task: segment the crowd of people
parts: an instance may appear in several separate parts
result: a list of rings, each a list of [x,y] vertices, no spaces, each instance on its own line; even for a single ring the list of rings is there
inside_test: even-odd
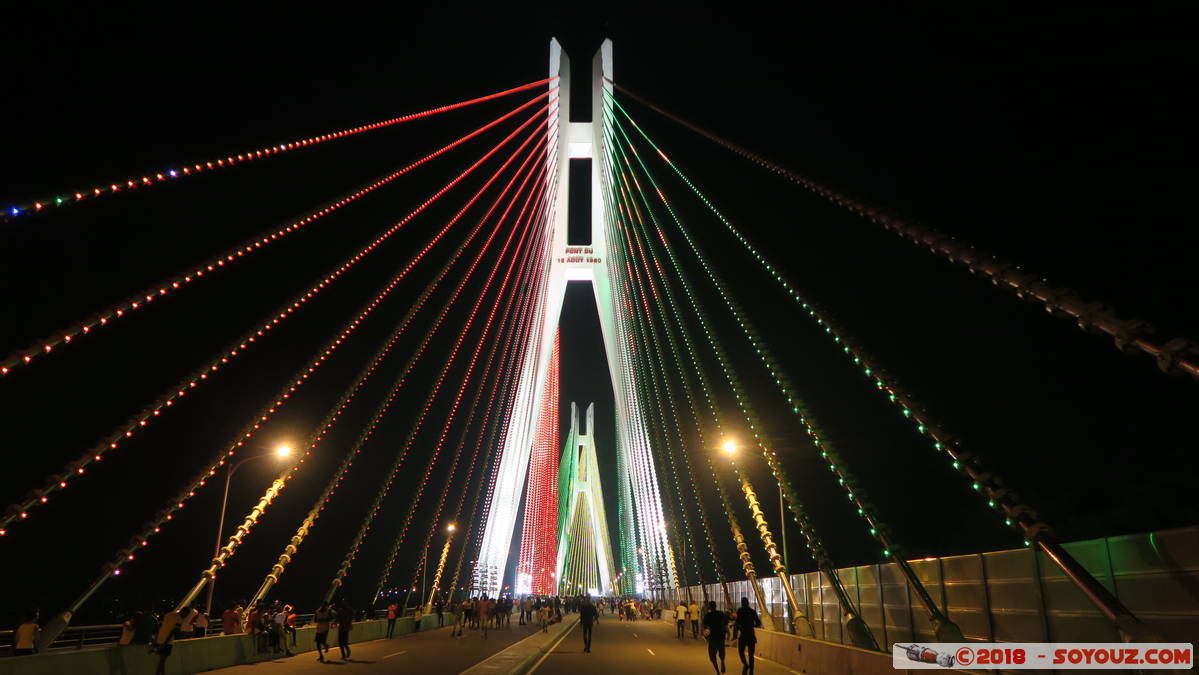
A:
[[[485,640],[489,630],[510,628],[512,614],[518,614],[518,625],[536,625],[543,633],[570,613],[578,613],[586,654],[591,651],[593,627],[606,612],[617,616],[620,621],[661,619],[665,603],[631,597],[607,598],[505,595],[495,599],[482,595],[448,603],[438,598],[430,608],[438,616],[438,627],[446,625],[446,612],[450,613],[451,636],[461,640],[467,630],[477,631]],[[745,675],[753,674],[756,639],[755,629],[762,627],[761,619],[745,597],[735,612],[720,611],[714,601],[702,603],[680,599],[673,608],[678,639],[707,640],[708,657],[717,675],[725,672],[726,643],[735,642]],[[277,602],[235,603],[221,613],[220,630],[223,635],[250,634],[256,653],[290,657],[297,642],[297,615],[293,605]],[[163,673],[175,641],[207,636],[211,623],[205,611],[186,606],[159,615],[147,610],[134,611],[122,624],[120,646],[148,646],[149,652],[158,656],[156,674]],[[350,634],[357,614],[345,601],[337,604],[322,603],[313,614],[317,660],[324,662],[331,651],[327,635],[335,628],[342,662],[351,660]],[[35,653],[40,638],[39,615],[36,610],[24,613],[13,631],[13,655],[18,656]],[[387,638],[393,638],[396,620],[404,613],[394,601],[387,608]],[[419,606],[414,617],[419,625],[422,610]]]

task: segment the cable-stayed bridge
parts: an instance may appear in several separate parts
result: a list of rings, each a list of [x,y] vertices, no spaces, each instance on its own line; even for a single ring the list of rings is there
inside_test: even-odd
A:
[[[80,583],[73,600],[43,622],[41,664],[56,657],[52,646],[103,587],[131,569],[197,495],[228,488],[235,469],[258,456],[263,431],[371,323],[397,316],[384,338],[308,423],[307,435],[275,453],[278,473],[246,513],[222,513],[212,558],[172,563],[195,566],[193,583],[172,593],[172,606],[212,612],[215,583],[250,538],[279,538],[278,552],[255,586],[237,590],[251,605],[271,602],[314,531],[332,519],[352,535],[318,592],[304,592],[303,603],[346,602],[359,609],[422,608],[482,595],[635,598],[671,608],[684,598],[732,609],[746,596],[780,646],[790,639],[890,654],[886,582],[901,589],[910,618],[904,639],[1031,641],[1053,634],[965,628],[955,614],[994,616],[992,605],[950,608],[950,577],[910,558],[867,491],[885,489],[869,469],[842,453],[806,401],[820,396],[820,384],[796,377],[760,328],[772,318],[755,314],[745,296],[771,294],[773,310],[809,319],[938,461],[950,467],[981,513],[1010,527],[1038,568],[1035,595],[1048,574],[1089,619],[1069,637],[1099,641],[1179,641],[1199,627],[1199,600],[1167,608],[1171,588],[1193,586],[1195,570],[1167,556],[1145,559],[1140,573],[1164,580],[1141,595],[1120,589],[1116,564],[1098,570],[1085,546],[1064,546],[1027,501],[906,390],[797,283],[778,255],[755,244],[710,186],[701,185],[640,122],[645,112],[663,117],[994,285],[1098,334],[1167,374],[1199,379],[1199,358],[1191,341],[1157,339],[1147,328],[991,255],[785,168],[618,85],[609,41],[589,61],[590,122],[573,121],[571,92],[579,90],[569,58],[554,40],[546,79],[404,116],[165,167],[161,171],[70,190],[6,208],[6,227],[20,227],[47,211],[101,209],[119,193],[150,191],[205,176],[234,181],[239,168],[482,105],[504,105],[505,113],[438,146],[435,150],[102,308],[0,359],[0,383],[38,377],[39,366],[111,333],[133,330],[137,315],[218,283],[228,269],[254,265],[263,252],[320,227],[329,217],[453,153],[471,156],[422,200],[316,277],[169,388],[146,394],[146,404],[6,508],[0,518],[0,546],[19,547],[23,531],[50,513],[49,505],[213,384],[228,370],[287,338],[292,321],[382,251],[394,256],[394,238],[439,209],[448,215],[395,261],[395,270],[286,377],[200,465],[162,467],[190,473],[176,494],[131,533],[96,576]],[[590,407],[583,426],[572,401],[570,434],[560,434],[561,318],[565,294],[572,281],[591,288],[613,396],[614,437],[600,439]],[[873,585],[881,599],[864,598],[859,570],[837,566],[817,529],[821,509],[848,509],[877,550]],[[781,433],[804,438],[809,470],[834,483],[843,504],[812,504],[795,485],[796,462],[776,442]],[[271,509],[293,485],[314,486],[305,514],[294,524],[270,518]],[[747,288],[719,264],[730,250],[747,257],[766,284]],[[371,486],[367,508],[339,509],[348,479]],[[777,533],[787,527],[799,533],[806,556],[792,566]],[[408,426],[401,443],[371,443],[377,431],[399,416]],[[377,476],[354,475],[365,453],[386,457]],[[700,204],[709,220],[697,225],[678,206],[685,200]],[[699,228],[716,229],[728,250],[706,247]],[[762,501],[777,492],[781,513],[767,512]],[[788,418],[762,415],[764,406],[781,406]],[[335,435],[357,416],[348,443]],[[1047,623],[1053,612],[1043,603],[1037,615]]]

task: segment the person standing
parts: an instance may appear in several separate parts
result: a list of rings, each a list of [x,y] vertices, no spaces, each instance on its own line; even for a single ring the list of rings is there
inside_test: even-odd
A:
[[[281,651],[287,656],[291,656],[286,633],[286,626],[289,607],[277,607],[277,610],[272,618],[272,624],[271,628],[273,637],[272,640],[275,654]]]
[[[328,638],[328,634],[333,617],[333,612],[328,602],[323,602],[314,614],[315,632],[314,638],[319,662],[324,662],[324,654],[329,651]]]
[[[201,610],[197,610],[193,612],[195,617],[193,623],[193,637],[206,637],[209,621],[207,614]]]
[[[708,655],[717,675],[725,672],[725,642],[727,635],[727,629],[728,619],[724,612],[718,611],[714,601],[708,601],[708,611],[703,618],[704,633],[708,643]],[[717,659],[719,655],[719,667],[717,667]]]
[[[439,597],[436,601],[434,605],[434,609],[437,614],[438,618],[438,626],[439,628],[444,626],[444,615],[445,605],[443,601]]]
[[[14,631],[13,640],[13,656],[31,655],[35,653],[40,631],[37,621],[39,616],[38,610],[25,613]]]
[[[287,605],[283,608],[286,615],[286,621],[284,627],[285,631],[291,638],[291,646],[297,646],[297,634],[296,623],[297,615],[293,606],[291,605]]]
[[[598,621],[598,611],[588,598],[584,598],[578,609],[579,615],[579,619],[582,629],[584,644],[584,653],[590,653],[591,649],[591,645],[593,624]]]
[[[684,638],[685,626],[688,613],[688,609],[685,603],[681,599],[675,610],[676,618],[677,636],[680,640]]]
[[[341,604],[335,612],[335,617],[338,630],[338,643],[341,653],[343,661],[349,661],[351,654],[349,638],[354,619],[354,610],[349,606],[348,601],[343,600]]]
[[[173,641],[180,625],[192,612],[188,606],[181,609],[171,611],[164,616],[160,624],[151,649],[158,654],[159,660],[154,675],[165,675],[165,664],[173,648]]]
[[[398,604],[393,601],[387,608],[387,627],[386,638],[393,638],[394,631],[398,613]]]
[[[222,632],[226,635],[236,634],[241,632],[241,618],[242,608],[240,604],[236,604],[235,606],[225,609],[222,615]]]
[[[747,597],[741,597],[741,606],[737,611],[735,622],[739,632],[738,643],[738,654],[743,666],[742,675],[752,675],[754,671],[754,658],[756,647],[756,637],[754,629],[763,626],[756,611],[749,606],[749,601]]]
[[[694,640],[695,639],[699,639],[700,627],[700,622],[701,618],[699,605],[693,600],[688,607],[688,614]]]
[[[541,628],[542,632],[548,632],[550,609],[548,603],[543,603],[537,611],[538,613],[538,621]]]
[[[487,625],[489,621],[492,608],[489,600],[486,595],[481,595],[476,605],[476,612],[478,619],[480,629],[482,633],[482,636],[485,640],[487,636]]]

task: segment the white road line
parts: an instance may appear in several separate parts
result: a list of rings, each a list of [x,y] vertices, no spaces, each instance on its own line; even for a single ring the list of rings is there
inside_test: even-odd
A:
[[[656,656],[652,649],[647,648],[647,650],[651,656]]]
[[[402,655],[407,653],[407,650],[403,650],[405,651],[402,651],[391,654],[385,656],[380,660],[385,660],[394,656]]]
[[[548,657],[564,640],[574,629],[579,624],[576,622],[557,639],[554,643],[533,665],[526,673],[526,675],[532,675]]]
[[[638,638],[639,640],[639,636],[634,632],[632,634],[634,638]]]

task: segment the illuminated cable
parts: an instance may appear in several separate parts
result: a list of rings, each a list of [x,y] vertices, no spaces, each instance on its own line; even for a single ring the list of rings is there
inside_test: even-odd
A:
[[[552,77],[487,95],[414,113],[340,130],[266,146],[257,149],[164,168],[127,179],[103,183],[98,186],[75,191],[61,191],[55,196],[22,204],[6,206],[0,213],[0,221],[7,222],[26,216],[127,190],[139,189],[184,178],[196,174],[222,169],[367,132],[493,100],[548,84],[557,78]]]
[[[89,318],[52,332],[50,336],[0,359],[0,376],[7,375],[23,365],[30,365],[41,356],[59,352],[64,345],[77,343],[81,337],[92,334],[98,329],[107,326],[139,309],[145,308],[178,290],[212,276],[216,272],[233,266],[264,247],[287,236],[391,182],[401,176],[471,139],[493,128],[533,105],[548,94],[540,94],[522,105],[487,124],[417,160],[285,225],[263,231],[189,271],[177,274],[145,288],[114,305],[91,314]]]
[[[369,244],[348,259],[307,290],[294,297],[195,372],[167,391],[158,399],[113,432],[103,441],[66,466],[63,474],[51,476],[41,489],[33,490],[24,502],[11,505],[0,520],[0,537],[7,533],[7,529],[14,521],[27,519],[29,509],[48,500],[48,495],[65,488],[69,480],[84,474],[87,466],[97,461],[146,426],[190,391],[209,379],[210,375],[244,352],[317,294],[338,279],[349,269],[371,253],[417,215],[460,182],[528,126],[546,112],[547,104],[473,164],[440,189],[399,222],[391,226]],[[463,210],[473,203],[473,198]]]

